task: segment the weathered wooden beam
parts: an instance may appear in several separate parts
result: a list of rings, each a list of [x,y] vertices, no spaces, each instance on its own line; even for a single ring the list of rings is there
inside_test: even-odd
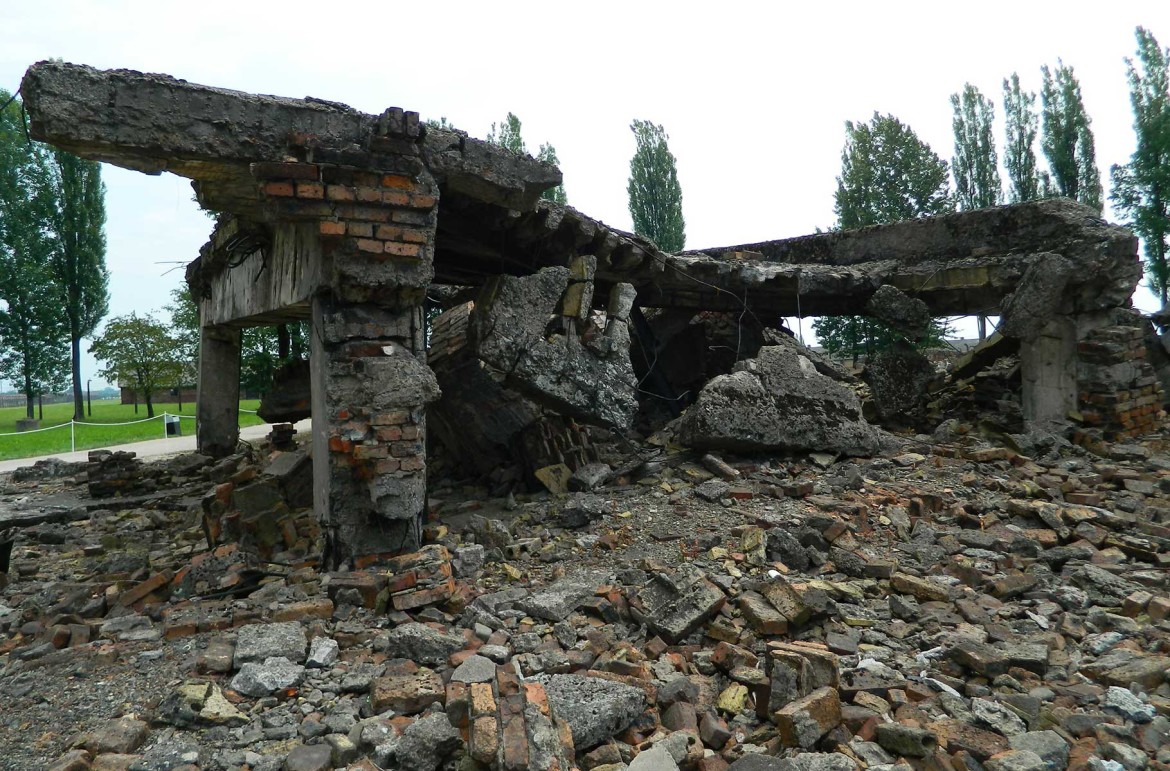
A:
[[[203,323],[213,325],[257,322],[277,317],[286,309],[293,307],[301,309],[299,315],[305,318],[313,292],[326,282],[327,270],[316,223],[311,222],[277,223],[273,229],[271,243],[242,257],[240,262],[233,267],[215,272],[210,279],[210,297],[203,302]],[[219,237],[212,242],[221,242],[220,248],[225,248]]]

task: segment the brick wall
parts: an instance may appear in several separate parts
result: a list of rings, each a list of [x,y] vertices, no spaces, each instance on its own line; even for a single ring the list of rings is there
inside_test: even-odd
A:
[[[1086,335],[1078,344],[1078,405],[1082,423],[1085,427],[1099,429],[1108,441],[1137,437],[1156,429],[1161,424],[1163,393],[1153,369],[1147,359],[1142,327],[1117,325],[1099,328]]]

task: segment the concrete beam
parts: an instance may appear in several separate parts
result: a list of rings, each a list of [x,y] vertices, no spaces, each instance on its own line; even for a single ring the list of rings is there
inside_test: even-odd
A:
[[[201,182],[201,195],[220,204],[220,211],[235,211],[257,196],[247,177],[249,163],[284,161],[293,147],[319,160],[360,168],[383,169],[402,155],[401,139],[408,144],[426,138],[421,156],[431,171],[454,190],[471,198],[510,207],[530,209],[543,191],[562,182],[557,167],[451,131],[429,130],[419,123],[418,114],[391,108],[381,115],[368,115],[341,103],[312,98],[299,99],[253,94],[190,83],[167,76],[126,70],[103,70],[62,62],[42,61],[28,68],[20,90],[30,116],[32,136],[87,158],[153,174],[169,171]]]
[[[548,266],[565,265],[577,254],[596,255],[599,296],[613,283],[630,283],[637,289],[639,306],[742,312],[745,305],[760,318],[857,314],[880,286],[889,284],[925,302],[935,316],[998,312],[1033,262],[1055,253],[1072,264],[1073,277],[1057,311],[1063,313],[1089,312],[1125,304],[1142,274],[1134,236],[1124,228],[1104,222],[1096,211],[1067,199],[1052,199],[845,231],[668,254],[641,238],[609,227],[573,209],[543,202],[536,211],[502,216],[497,209],[456,200],[441,204],[436,249],[436,280],[442,283],[482,283],[485,273],[527,274]]]

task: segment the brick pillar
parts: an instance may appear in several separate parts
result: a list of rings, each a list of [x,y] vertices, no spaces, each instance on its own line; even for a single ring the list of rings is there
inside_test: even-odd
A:
[[[418,549],[425,504],[425,405],[440,396],[436,379],[425,363],[423,299],[432,278],[438,187],[423,162],[418,115],[391,108],[381,115],[366,147],[340,152],[317,146],[312,135],[290,136],[290,153],[297,161],[252,164],[251,172],[273,221],[317,223],[324,282],[312,299],[311,383],[315,511],[327,537],[325,560],[327,567],[368,564],[380,557]]]
[[[200,356],[197,392],[197,447],[199,452],[215,457],[223,457],[235,452],[239,438],[239,422],[238,417],[239,401],[241,338],[240,329],[206,326],[201,328]]]
[[[1086,427],[1100,430],[1106,441],[1118,441],[1138,437],[1157,429],[1160,423],[1163,395],[1156,372],[1148,360],[1144,336],[1149,323],[1135,311],[1114,313],[1099,326],[1081,334],[1077,347],[1078,362],[1079,412],[1080,422]]]
[[[326,561],[330,568],[345,564],[363,565],[379,557],[415,550],[420,546],[421,519],[425,511],[425,405],[440,395],[435,377],[416,352],[416,340],[421,336],[424,320],[421,305],[398,310],[377,305],[352,303],[319,297],[314,300],[311,362],[315,508],[327,537]]]

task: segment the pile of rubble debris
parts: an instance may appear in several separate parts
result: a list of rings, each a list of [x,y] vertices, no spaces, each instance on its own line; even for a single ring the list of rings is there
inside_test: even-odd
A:
[[[152,463],[94,453],[91,464],[48,464],[13,475],[1,490],[0,559],[0,767],[122,770],[529,769],[784,769],[788,771],[935,768],[951,771],[1133,771],[1170,766],[1170,467],[1163,434],[1110,446],[1105,456],[1057,440],[1022,451],[986,443],[953,422],[931,441],[919,436],[873,459],[839,459],[830,454],[737,458],[647,445],[598,445],[598,458],[572,476],[570,493],[519,493],[491,499],[487,490],[434,480],[422,550],[348,571],[328,572],[319,564],[304,450],[222,459],[188,456]],[[123,494],[108,495],[113,468]]]

